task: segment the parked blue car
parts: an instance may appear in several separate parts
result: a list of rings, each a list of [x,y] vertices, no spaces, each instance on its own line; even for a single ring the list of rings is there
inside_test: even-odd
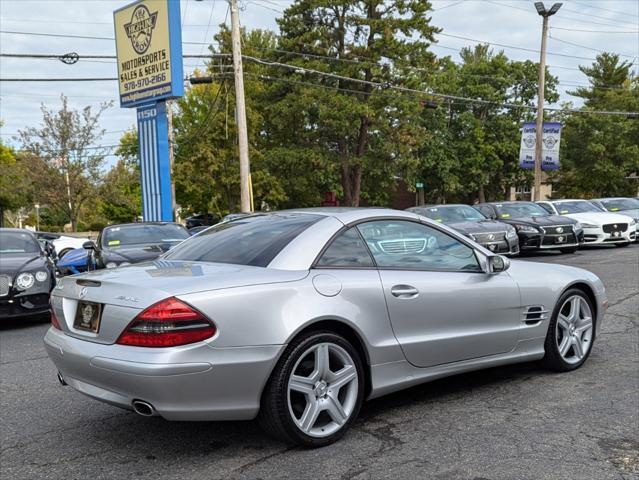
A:
[[[58,273],[61,276],[71,275],[86,272],[88,269],[88,261],[89,257],[88,250],[81,248],[74,249],[65,254],[63,258],[59,259],[56,265]],[[92,267],[92,270],[95,269],[95,263]]]

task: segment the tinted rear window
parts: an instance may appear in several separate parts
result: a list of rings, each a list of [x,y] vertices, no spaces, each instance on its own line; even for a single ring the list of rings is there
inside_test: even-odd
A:
[[[255,215],[221,223],[202,232],[179,245],[167,254],[164,258],[173,260],[214,262],[265,267],[296,237],[310,226],[323,217],[317,215],[301,214],[270,214],[268,215]]]

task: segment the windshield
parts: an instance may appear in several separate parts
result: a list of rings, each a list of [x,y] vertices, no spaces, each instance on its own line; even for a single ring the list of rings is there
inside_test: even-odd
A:
[[[550,214],[544,209],[535,203],[529,202],[520,202],[516,203],[512,203],[496,204],[495,207],[500,218],[504,219],[511,218],[515,218],[535,216],[547,216]]]
[[[101,242],[103,247],[112,248],[116,248],[124,246],[147,244],[153,244],[176,243],[188,238],[189,234],[185,228],[177,224],[134,224],[130,225],[122,225],[106,228],[103,233]]]
[[[605,199],[599,200],[607,210],[612,212],[624,210],[639,209],[639,200],[634,199],[630,198],[621,198],[617,199]]]
[[[597,207],[589,201],[566,201],[564,202],[555,202],[554,205],[559,213],[562,214],[584,213],[591,212],[601,212],[601,209]]]
[[[32,234],[24,232],[6,231],[0,231],[0,254],[25,253],[31,253],[36,254],[41,252],[39,244]]]
[[[474,208],[464,205],[454,205],[452,206],[442,206],[421,208],[415,211],[418,213],[439,222],[449,223],[484,220],[486,217]]]
[[[322,217],[317,215],[303,214],[271,214],[249,216],[218,224],[194,236],[168,253],[164,258],[172,260],[214,262],[265,267],[297,236]]]

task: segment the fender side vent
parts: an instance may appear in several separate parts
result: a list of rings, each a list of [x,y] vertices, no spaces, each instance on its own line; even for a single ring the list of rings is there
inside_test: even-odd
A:
[[[99,281],[90,280],[84,279],[79,279],[75,281],[77,285],[89,287],[97,287],[101,286],[101,282]]]
[[[527,325],[534,325],[538,324],[542,321],[548,319],[550,313],[542,306],[530,306],[525,309],[522,315],[523,322]]]

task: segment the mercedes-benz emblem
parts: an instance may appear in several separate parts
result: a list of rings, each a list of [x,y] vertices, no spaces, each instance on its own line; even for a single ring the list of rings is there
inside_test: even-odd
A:
[[[559,227],[556,229],[557,233],[563,233],[563,229],[564,231],[563,227]]]
[[[492,240],[496,239],[495,238],[494,234],[489,234],[488,237],[488,239],[492,241]]]
[[[618,226],[617,224],[614,224],[613,227],[615,230],[619,227]]]
[[[87,293],[87,287],[83,287],[80,291],[79,294],[79,298],[81,299],[85,297]]]

